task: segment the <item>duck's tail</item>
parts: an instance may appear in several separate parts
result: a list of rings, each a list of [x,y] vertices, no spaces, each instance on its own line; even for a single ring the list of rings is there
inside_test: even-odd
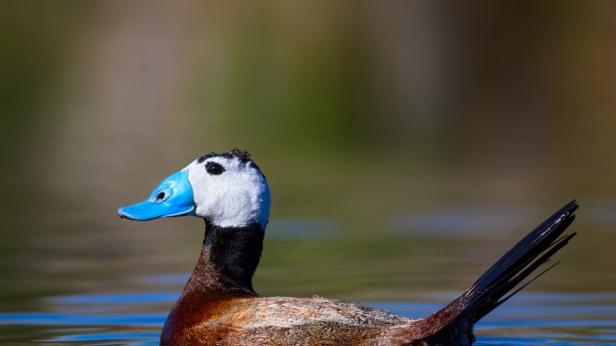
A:
[[[553,268],[558,262],[550,266],[523,282],[528,277],[539,267],[545,263],[574,237],[576,233],[562,235],[566,229],[573,221],[575,217],[574,212],[579,206],[576,202],[572,201],[549,218],[526,236],[485,272],[464,294],[442,309],[421,321],[419,334],[422,337],[418,339],[431,345],[436,344],[450,345],[457,344],[471,344],[474,340],[472,330],[475,323],[547,271]]]

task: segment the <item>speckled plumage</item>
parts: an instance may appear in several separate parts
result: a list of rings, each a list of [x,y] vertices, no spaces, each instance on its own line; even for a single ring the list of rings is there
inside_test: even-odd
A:
[[[413,321],[376,309],[366,307],[356,304],[322,298],[258,297],[243,296],[229,297],[219,298],[208,304],[200,303],[208,307],[208,317],[175,334],[170,343],[177,342],[181,344],[262,345],[343,345],[347,344],[366,345],[383,345],[392,343],[384,341],[394,337],[393,332],[396,326],[402,327],[410,325]]]

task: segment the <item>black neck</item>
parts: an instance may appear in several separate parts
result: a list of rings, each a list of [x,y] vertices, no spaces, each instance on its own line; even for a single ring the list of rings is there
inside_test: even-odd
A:
[[[184,291],[198,290],[207,293],[238,293],[255,294],[252,285],[252,278],[259,262],[263,246],[264,233],[256,223],[241,227],[220,227],[206,223],[205,237],[199,261]]]

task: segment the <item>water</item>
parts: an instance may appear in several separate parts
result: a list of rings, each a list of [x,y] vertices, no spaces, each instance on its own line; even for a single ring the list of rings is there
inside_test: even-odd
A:
[[[111,294],[91,294],[56,296],[47,298],[48,312],[20,312],[0,314],[4,343],[26,343],[104,345],[157,345],[160,331],[166,317],[166,308],[177,299],[177,292],[160,290],[149,292],[131,292]],[[522,294],[515,298],[479,323],[476,330],[478,336],[477,345],[521,345],[538,344],[571,345],[616,343],[616,294],[560,294],[540,293],[536,294]],[[363,302],[366,304],[408,317],[424,316],[441,307],[444,301],[455,296],[452,292],[437,293],[417,297],[414,301]],[[168,277],[144,278],[148,281],[168,281]],[[165,287],[153,285],[147,289],[164,289]]]
[[[49,233],[45,236],[26,237],[21,250],[4,252],[5,266],[24,269],[8,272],[0,297],[0,344],[157,345],[161,329],[167,315],[188,277],[199,251],[202,223],[195,219],[164,220],[152,223],[130,223],[113,218],[105,222],[96,214],[62,215],[59,221],[62,232]],[[263,259],[255,277],[255,287],[263,295],[322,296],[359,302],[405,316],[417,318],[434,312],[453,299],[517,239],[527,230],[545,215],[543,208],[519,207],[504,204],[488,206],[472,204],[441,205],[426,212],[415,212],[390,218],[388,225],[375,232],[377,226],[337,220],[301,218],[280,218],[272,221],[267,234]],[[581,234],[557,257],[564,262],[482,320],[476,327],[477,345],[571,345],[616,344],[616,293],[612,288],[610,245],[615,237],[609,230],[611,210],[593,208],[589,202],[584,217],[573,225]],[[82,231],[93,219],[103,229],[98,232]],[[495,229],[496,224],[503,225],[497,234],[490,234],[486,229]]]

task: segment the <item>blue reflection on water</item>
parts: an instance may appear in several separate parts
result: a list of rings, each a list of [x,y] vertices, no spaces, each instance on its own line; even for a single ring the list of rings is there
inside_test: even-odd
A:
[[[78,326],[93,326],[116,325],[147,326],[155,326],[162,325],[167,315],[167,312],[154,313],[110,315],[80,314],[48,313],[35,313],[4,313],[0,314],[0,324],[38,325],[46,325],[51,326],[55,325]]]
[[[70,295],[49,298],[49,302],[55,304],[73,304],[77,305],[84,304],[121,304],[125,303],[130,304],[147,304],[174,301],[178,298],[179,294],[176,292],[147,292],[145,293],[132,293],[110,294],[98,294],[94,295],[90,294]]]

